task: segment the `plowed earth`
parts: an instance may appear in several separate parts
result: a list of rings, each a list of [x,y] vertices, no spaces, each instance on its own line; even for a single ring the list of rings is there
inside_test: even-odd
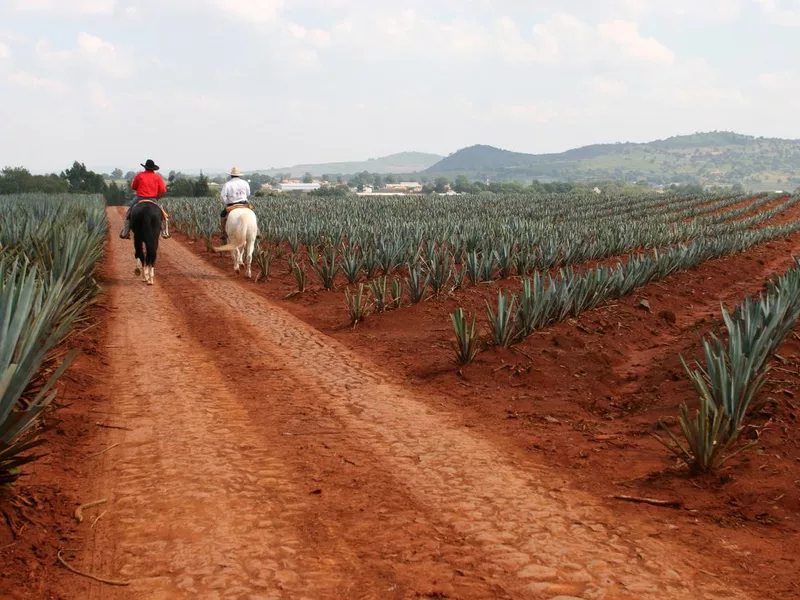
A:
[[[181,238],[161,243],[154,287],[134,278],[131,242],[118,240],[119,214],[110,210],[112,236],[101,273],[107,294],[92,316],[96,325],[73,342],[88,350],[70,372],[61,395],[60,424],[48,434],[50,456],[35,464],[17,493],[19,537],[0,540],[0,597],[31,598],[574,598],[594,599],[796,598],[799,457],[795,403],[800,401],[800,345],[794,336],[784,346],[750,436],[759,435],[761,449],[735,459],[715,477],[689,478],[650,435],[658,419],[675,416],[679,403],[693,399],[677,355],[696,356],[700,336],[716,327],[720,302],[733,303],[758,290],[771,272],[783,272],[800,249],[800,236],[765,245],[647,286],[634,296],[533,335],[512,351],[489,350],[460,372],[450,364],[448,312],[457,306],[479,311],[497,287],[479,288],[368,318],[356,328],[348,327],[342,292],[317,291],[282,300],[293,288],[283,260],[275,263],[268,283],[236,282],[229,261]],[[74,568],[130,584],[112,587],[69,572],[55,562],[58,550]],[[614,494],[679,501],[681,508],[640,505],[613,499]],[[70,515],[78,504],[102,499],[107,503],[87,510],[81,524]]]

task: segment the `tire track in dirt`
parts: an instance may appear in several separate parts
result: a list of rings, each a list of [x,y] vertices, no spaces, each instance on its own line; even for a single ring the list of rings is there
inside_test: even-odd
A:
[[[208,306],[235,331],[248,331],[247,350],[284,367],[280,385],[292,401],[301,395],[313,404],[327,407],[344,426],[350,443],[361,445],[363,456],[379,458],[401,491],[407,491],[441,523],[463,536],[467,547],[486,557],[481,568],[489,575],[516,582],[525,589],[527,598],[547,598],[566,595],[588,599],[745,598],[743,593],[728,588],[700,571],[701,560],[676,545],[636,536],[636,532],[619,523],[590,496],[553,484],[561,476],[543,467],[519,467],[488,442],[456,427],[446,414],[432,409],[435,398],[424,398],[391,381],[359,356],[233,281],[218,278],[218,271],[178,244],[165,245],[161,266],[173,278],[183,277],[182,285],[192,288],[185,300]]]

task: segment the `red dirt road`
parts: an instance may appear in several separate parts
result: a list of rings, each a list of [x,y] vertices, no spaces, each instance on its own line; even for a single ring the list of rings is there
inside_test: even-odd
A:
[[[112,273],[108,343],[104,349],[110,381],[104,421],[110,428],[106,445],[120,444],[103,454],[85,491],[87,501],[105,498],[108,504],[86,511],[87,549],[69,557],[78,568],[114,579],[130,580],[127,587],[111,587],[63,571],[65,598],[440,598],[727,599],[749,597],[713,575],[708,559],[690,554],[685,546],[649,535],[635,517],[611,514],[598,499],[575,488],[559,472],[470,431],[433,396],[405,384],[376,365],[224,275],[175,241],[161,243],[154,287],[134,278],[131,242],[112,238],[108,262]],[[112,234],[120,228],[119,214],[110,212]]]

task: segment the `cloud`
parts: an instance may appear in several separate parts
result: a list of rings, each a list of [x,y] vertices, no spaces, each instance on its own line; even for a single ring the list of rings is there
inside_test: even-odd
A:
[[[686,18],[700,18],[720,20],[727,20],[739,17],[743,9],[750,0],[617,0],[616,4],[622,10],[639,17],[650,14],[658,14]]]
[[[800,26],[800,2],[796,1],[784,2],[780,0],[752,0],[755,4],[759,5],[765,14],[767,19],[771,24],[794,27]]]
[[[536,64],[549,65],[588,66],[601,62],[612,63],[650,63],[670,65],[676,61],[673,52],[654,38],[643,36],[635,22],[619,20],[593,25],[571,14],[557,13],[528,26],[523,19],[503,15],[482,22],[460,18],[437,20],[426,17],[411,8],[400,11],[359,14],[337,22],[332,33],[332,48],[339,44],[374,61],[389,57],[404,60],[414,57],[428,63],[432,60],[465,63],[469,60],[482,59],[514,65]]]
[[[0,60],[7,59],[11,57],[11,50],[9,46],[7,44],[0,42]]]
[[[15,86],[23,88],[47,91],[57,93],[61,93],[67,90],[67,86],[57,79],[41,77],[26,71],[17,71],[8,75],[7,80]]]
[[[331,33],[323,29],[309,29],[295,23],[289,23],[287,26],[289,33],[296,39],[317,47],[327,46],[330,43]]]
[[[775,93],[788,95],[795,98],[800,92],[800,73],[786,71],[788,72],[780,72],[766,73],[759,75],[756,79],[756,85],[765,91]]]
[[[60,68],[71,66],[81,67],[105,75],[120,78],[126,78],[131,76],[134,70],[133,60],[113,44],[97,36],[85,32],[81,32],[77,35],[75,48],[71,49],[54,49],[47,40],[39,40],[35,46],[35,54],[43,62],[52,66]]]
[[[105,110],[110,109],[113,105],[107,94],[107,93],[104,87],[96,82],[90,82],[88,86],[88,97],[92,106]]]
[[[11,5],[12,10],[19,12],[45,12],[49,15],[62,14],[95,15],[104,15],[113,14],[116,4],[116,0],[12,0]]]
[[[624,96],[628,93],[628,86],[624,83],[614,78],[602,75],[594,75],[587,80],[584,85],[589,92],[597,95],[616,98],[620,98]]]
[[[666,64],[673,64],[675,60],[674,54],[670,50],[653,38],[642,38],[637,24],[629,21],[617,20],[601,24],[597,28],[601,38],[610,42],[616,46],[623,55],[633,59]]]
[[[524,104],[498,103],[492,105],[489,111],[489,117],[493,120],[507,120],[519,123],[538,124],[549,123],[559,116],[557,110],[552,107],[540,104]]]
[[[282,12],[283,4],[282,0],[212,0],[213,5],[226,16],[232,19],[245,21],[254,24],[268,24],[277,22]]]
[[[23,41],[0,34],[12,57],[0,61],[0,92],[10,111],[26,123],[0,122],[0,138],[12,140],[0,149],[0,161],[25,162],[32,167],[61,168],[76,157],[90,164],[138,165],[149,137],[161,136],[160,160],[177,168],[224,166],[232,160],[224,142],[231,115],[244,116],[251,134],[238,145],[242,163],[255,167],[386,154],[404,149],[446,152],[478,142],[524,151],[553,151],[593,142],[653,139],[694,130],[731,129],[750,134],[800,136],[793,105],[800,88],[799,71],[790,58],[800,52],[800,41],[781,37],[782,53],[775,53],[775,43],[742,47],[742,32],[767,41],[776,28],[766,24],[800,7],[784,0],[541,0],[534,3],[517,0],[404,0],[396,4],[383,0],[119,0],[112,2],[69,0],[0,0],[3,24]],[[677,35],[684,30],[701,31],[712,52],[705,52],[687,36]],[[147,89],[132,84],[131,77],[150,64]],[[130,141],[130,123],[135,121],[143,142]],[[69,18],[81,13],[114,18]],[[263,139],[281,139],[281,144],[264,144]]]

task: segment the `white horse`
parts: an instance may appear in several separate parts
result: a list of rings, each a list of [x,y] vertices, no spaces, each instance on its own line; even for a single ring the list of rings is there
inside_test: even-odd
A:
[[[228,243],[222,246],[212,248],[218,252],[231,251],[235,273],[239,274],[241,265],[245,264],[245,274],[249,280],[252,276],[251,269],[252,257],[258,232],[257,219],[254,211],[246,207],[233,209],[228,215],[226,225],[226,232]]]

